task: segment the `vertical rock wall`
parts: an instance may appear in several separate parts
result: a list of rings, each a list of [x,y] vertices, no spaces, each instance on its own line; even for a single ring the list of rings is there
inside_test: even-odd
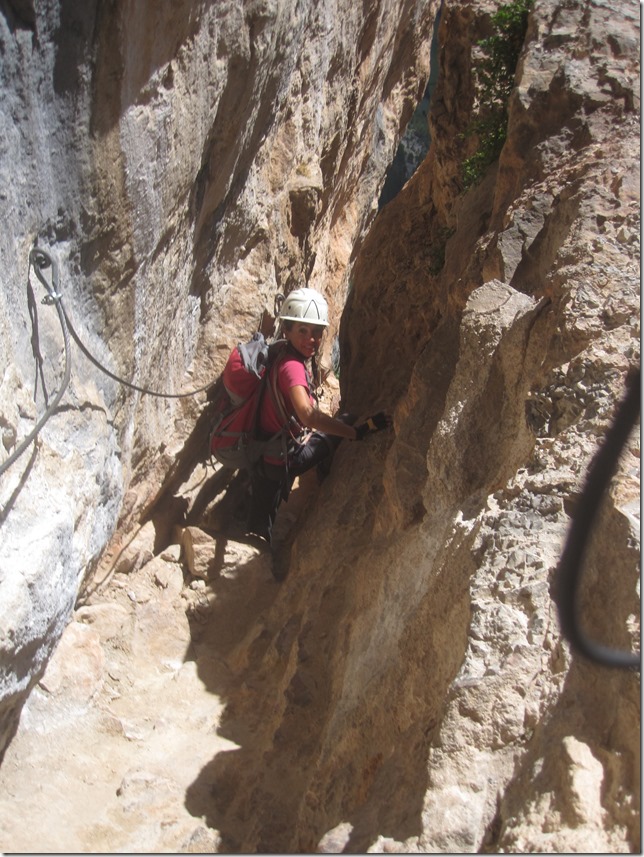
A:
[[[398,138],[426,84],[435,0],[392,0],[364,4],[277,2],[204,3],[200,2],[7,2],[0,6],[2,74],[0,145],[3,229],[0,244],[5,286],[0,296],[0,404],[3,462],[26,436],[62,381],[63,336],[54,308],[39,307],[39,345],[48,400],[39,386],[34,399],[35,364],[31,354],[32,333],[25,294],[29,251],[37,241],[58,260],[63,301],[76,330],[94,355],[118,375],[150,390],[179,393],[208,383],[218,374],[233,343],[255,331],[263,312],[272,313],[275,295],[307,280],[327,293],[336,319],[340,315],[350,254],[372,218],[380,186]],[[71,613],[79,585],[119,523],[124,532],[150,502],[198,418],[206,397],[178,400],[147,397],[116,384],[90,364],[73,345],[71,382],[58,412],[47,422],[36,443],[1,477],[0,604],[2,618],[0,698],[3,742],[21,700],[45,663]],[[38,301],[45,293],[31,272]]]
[[[639,363],[639,23],[635,9],[621,3],[535,1],[509,107],[508,139],[499,161],[471,191],[463,194],[459,167],[477,142],[464,136],[475,104],[471,65],[475,40],[489,34],[492,4],[444,0],[440,29],[440,77],[430,106],[432,150],[412,180],[366,231],[398,131],[425,82],[432,4],[299,5],[294,3],[196,4],[99,6],[4,4],[2,39],[14,68],[3,91],[5,165],[13,163],[17,180],[5,183],[11,199],[29,224],[1,249],[11,272],[0,322],[19,355],[1,379],[4,449],[32,417],[28,326],[12,320],[22,302],[17,247],[25,254],[36,235],[62,248],[63,286],[87,312],[78,326],[104,358],[154,386],[199,384],[216,372],[242,328],[254,329],[260,307],[271,313],[273,296],[307,273],[339,312],[348,273],[349,298],[341,330],[343,399],[352,410],[392,409],[395,429],[340,448],[333,468],[298,527],[289,575],[261,615],[220,652],[210,643],[226,636],[228,579],[220,581],[210,623],[192,643],[202,654],[194,668],[207,691],[223,699],[218,738],[228,742],[180,797],[191,816],[205,820],[222,852],[639,851],[639,676],[586,662],[561,639],[553,593],[555,570],[588,464],[610,423],[628,371]],[[28,473],[3,486],[2,603],[43,616],[4,626],[5,704],[17,703],[56,640],[85,564],[99,553],[120,511],[123,533],[154,498],[201,412],[200,401],[173,406],[122,392],[88,367],[72,378],[73,403],[46,432]],[[580,596],[584,621],[592,636],[625,650],[639,646],[639,446],[634,432],[591,537]],[[41,348],[60,377],[60,341],[55,321],[42,319]],[[18,85],[18,69],[30,69],[29,87]]]
[[[536,0],[509,107],[508,138],[499,162],[473,190],[462,194],[459,175],[472,103],[471,44],[489,31],[489,10],[466,2],[446,2],[441,21],[441,76],[431,106],[432,149],[425,163],[400,195],[379,214],[356,259],[341,335],[343,397],[350,410],[392,408],[395,431],[342,447],[293,548],[291,572],[273,609],[243,641],[232,667],[241,671],[243,690],[232,694],[226,737],[240,745],[240,754],[219,755],[198,781],[215,789],[207,818],[233,850],[356,852],[639,851],[639,674],[593,664],[571,650],[558,631],[554,575],[588,465],[610,424],[629,372],[639,365],[639,26],[636,8],[603,2],[561,4]],[[639,647],[639,442],[634,431],[589,542],[579,600],[584,625],[593,638],[625,651]]]

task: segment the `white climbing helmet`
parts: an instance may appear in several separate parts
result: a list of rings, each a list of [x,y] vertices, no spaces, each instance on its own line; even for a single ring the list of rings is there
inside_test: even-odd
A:
[[[300,288],[293,291],[285,298],[280,310],[279,316],[280,320],[304,321],[321,326],[328,326],[328,308],[326,300],[319,292],[309,288]]]

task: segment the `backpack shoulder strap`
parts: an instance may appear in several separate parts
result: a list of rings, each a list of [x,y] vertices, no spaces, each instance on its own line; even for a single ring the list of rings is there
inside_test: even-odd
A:
[[[279,367],[286,357],[286,351],[284,348],[277,356],[267,370],[268,381],[267,386],[274,406],[281,422],[285,428],[290,421],[291,417],[287,410],[285,401],[283,395],[279,389],[278,380]]]

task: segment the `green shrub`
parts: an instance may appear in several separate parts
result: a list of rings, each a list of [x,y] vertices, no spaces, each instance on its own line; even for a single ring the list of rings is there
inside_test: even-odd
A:
[[[501,6],[491,19],[494,31],[491,36],[478,42],[483,55],[473,68],[479,105],[477,115],[466,131],[466,136],[477,135],[479,142],[477,151],[462,163],[462,176],[464,187],[468,188],[480,180],[489,164],[498,158],[506,138],[508,117],[507,108],[509,97],[513,87],[517,63],[524,41],[529,12],[534,0],[514,0],[514,2]]]

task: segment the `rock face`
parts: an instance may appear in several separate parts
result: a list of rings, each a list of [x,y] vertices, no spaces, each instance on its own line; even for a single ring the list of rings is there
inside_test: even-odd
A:
[[[167,6],[149,44],[146,15],[85,4],[72,21],[53,2],[38,19],[24,3],[3,14],[5,53],[28,67],[33,86],[22,90],[10,72],[1,97],[16,126],[1,131],[7,155],[27,140],[48,152],[46,180],[35,182],[25,163],[2,203],[15,213],[1,249],[12,284],[3,296],[2,337],[23,357],[5,371],[0,396],[6,450],[36,412],[29,396],[28,330],[18,322],[20,262],[37,234],[66,251],[60,267],[95,348],[143,383],[163,387],[203,383],[220,368],[234,339],[303,274],[327,294],[336,318],[349,291],[340,331],[342,401],[352,412],[393,411],[394,429],[339,448],[330,476],[312,491],[292,530],[289,576],[268,594],[266,558],[211,532],[224,527],[232,500],[220,499],[231,478],[199,464],[198,433],[206,405],[164,403],[123,393],[88,366],[71,381],[72,407],[50,420],[34,459],[2,486],[2,599],[22,620],[2,638],[7,707],[17,706],[63,632],[84,567],[99,555],[120,515],[120,525],[98,568],[107,573],[67,630],[55,658],[83,646],[79,676],[55,659],[30,700],[0,776],[14,817],[30,798],[21,760],[38,753],[38,733],[63,722],[61,705],[92,712],[65,740],[91,746],[108,727],[140,748],[128,767],[113,743],[114,772],[88,782],[93,799],[104,787],[120,801],[110,812],[88,810],[84,829],[52,844],[62,850],[219,850],[223,852],[637,852],[639,848],[639,674],[595,664],[570,649],[558,627],[555,572],[589,464],[612,421],[628,373],[639,363],[639,22],[636,8],[608,1],[534,3],[510,101],[507,142],[480,184],[463,193],[459,169],[477,142],[465,135],[476,106],[472,84],[473,44],[490,32],[492,5],[444,0],[440,24],[440,70],[430,106],[431,151],[410,182],[374,219],[374,206],[399,133],[425,86],[434,3],[380,3],[342,9],[324,2],[307,11],[292,3]],[[581,620],[592,637],[622,651],[639,648],[639,445],[633,431],[588,542],[579,597]],[[173,767],[133,713],[146,695],[105,693],[106,674],[123,675],[122,651],[132,648],[132,670],[143,671],[142,640],[160,672],[170,672],[195,701],[194,714],[182,713],[200,739],[191,746],[199,771]],[[154,694],[155,727],[162,734],[182,696],[140,675]],[[53,371],[61,349],[53,321],[40,343]],[[11,827],[17,851],[43,845]],[[216,727],[218,741],[202,762],[203,746]],[[19,194],[26,186],[39,189],[28,205]],[[63,172],[51,152],[71,163]]]
[[[344,300],[344,278],[352,249],[373,216],[380,185],[401,131],[423,90],[429,72],[428,40],[437,0],[392,1],[339,10],[336,3],[252,2],[202,4],[187,2],[131,7],[94,2],[6,3],[0,14],[0,35],[3,58],[0,143],[5,229],[0,245],[7,286],[0,297],[0,406],[4,461],[28,433],[61,384],[63,335],[54,309],[40,307],[37,346],[43,358],[46,399],[40,384],[33,402],[34,366],[26,291],[29,251],[37,241],[58,261],[60,289],[72,325],[93,354],[116,375],[147,389],[179,394],[214,380],[236,340],[247,338],[273,310],[275,296],[308,279],[327,293],[337,320]],[[70,616],[84,573],[94,565],[118,523],[126,534],[156,494],[204,406],[205,397],[175,400],[145,396],[117,384],[84,358],[73,343],[71,381],[60,411],[47,422],[36,444],[2,475],[0,724],[3,745],[20,702],[45,665]],[[45,291],[30,271],[38,304]],[[199,423],[203,457],[207,430]]]

